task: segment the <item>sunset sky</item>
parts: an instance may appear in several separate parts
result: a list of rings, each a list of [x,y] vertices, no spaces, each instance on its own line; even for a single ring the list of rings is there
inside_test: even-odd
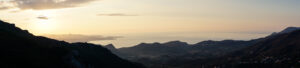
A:
[[[99,44],[107,44],[112,43],[116,45],[116,47],[123,47],[132,46],[144,42],[165,42],[175,40],[180,40],[193,44],[205,40],[222,40],[226,39],[247,40],[263,37],[272,33],[273,32],[277,32],[287,27],[292,26],[300,27],[300,0],[0,0],[0,19],[17,25],[17,26],[27,30],[36,35],[45,35],[58,36],[73,35],[77,37],[80,36],[87,38],[93,38],[92,40],[88,40],[85,42],[91,42]]]

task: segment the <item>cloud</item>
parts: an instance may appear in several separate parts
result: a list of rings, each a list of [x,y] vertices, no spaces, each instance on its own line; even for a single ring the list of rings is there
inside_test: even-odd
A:
[[[15,10],[14,11],[10,11],[10,13],[16,13],[21,11]]]
[[[74,34],[63,34],[59,35],[51,34],[47,34],[45,35],[41,35],[43,36],[59,40],[63,40],[69,42],[86,42],[93,41],[108,40],[115,40],[119,38],[123,38],[120,36],[108,36],[104,37],[106,36],[96,35],[88,35]]]
[[[1,3],[0,6],[2,6],[2,9],[10,9],[17,8],[22,10],[31,9],[38,10],[49,9],[53,9],[66,8],[77,7],[82,4],[88,3],[96,0],[10,0],[8,1],[4,1],[0,2]]]
[[[40,16],[36,18],[39,18],[37,19],[48,20],[49,18],[45,16]]]
[[[0,10],[4,10],[9,9],[8,7],[0,7]]]
[[[118,13],[111,13],[109,14],[96,14],[99,16],[137,16],[139,15],[130,14]]]
[[[11,8],[11,6],[8,2],[4,1],[0,1],[0,10],[6,10]]]

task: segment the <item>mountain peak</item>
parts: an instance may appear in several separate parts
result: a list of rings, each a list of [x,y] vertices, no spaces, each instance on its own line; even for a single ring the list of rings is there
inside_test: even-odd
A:
[[[170,41],[166,43],[186,43],[178,40],[174,40],[176,41]]]
[[[150,46],[155,45],[153,46],[161,45],[162,45],[162,44],[158,42],[150,43],[143,43],[145,42],[141,43],[135,46]]]
[[[116,49],[114,45],[113,44],[109,44],[105,46],[104,47],[110,50],[115,50]]]
[[[177,41],[172,41],[164,43],[164,45],[169,46],[183,46],[190,45],[188,43],[179,41],[180,40],[175,40]]]
[[[0,29],[1,31],[10,32],[18,35],[19,36],[34,36],[26,30],[23,30],[15,26],[15,24],[11,24],[3,21],[1,19],[0,22]]]
[[[300,30],[300,27],[287,27],[287,28],[280,32],[278,33],[287,33],[292,32],[298,30]]]
[[[289,33],[295,31],[300,30],[300,27],[288,27],[283,30],[279,32],[274,32],[269,36],[267,37],[272,37],[278,35]]]

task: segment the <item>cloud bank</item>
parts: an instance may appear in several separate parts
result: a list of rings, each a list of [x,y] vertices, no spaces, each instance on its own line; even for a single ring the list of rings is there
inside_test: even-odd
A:
[[[53,9],[66,8],[77,7],[82,4],[88,3],[96,0],[9,0],[7,1],[1,1],[0,3],[0,7],[2,10],[5,9],[12,9],[17,8],[22,10],[31,9],[38,10],[49,9]]]
[[[8,7],[0,7],[0,10],[10,9]]]
[[[87,42],[94,41],[109,40],[115,40],[119,38],[123,38],[120,36],[108,36],[104,37],[106,36],[96,35],[88,35],[74,34],[63,34],[59,35],[51,34],[47,34],[45,35],[41,35],[43,36],[59,40],[63,40],[69,42]]]
[[[37,17],[37,19],[48,20],[49,18],[45,16],[41,16]]]
[[[109,14],[96,14],[99,16],[139,16],[137,15],[130,14],[118,13],[111,13]]]

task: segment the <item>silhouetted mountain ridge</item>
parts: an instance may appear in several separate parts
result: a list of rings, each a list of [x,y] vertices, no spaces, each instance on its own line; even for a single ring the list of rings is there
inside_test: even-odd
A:
[[[0,60],[0,67],[3,68],[21,68],[25,67],[32,68],[123,68],[121,67],[130,68],[144,68],[142,65],[135,63],[130,62],[122,59],[113,54],[107,49],[101,46],[92,44],[84,43],[75,43],[71,44],[63,41],[59,41],[39,36],[35,36],[29,33],[28,31],[20,29],[13,24],[5,23],[7,22],[0,21],[0,46],[1,44],[0,53],[1,53]]]
[[[172,41],[168,42],[162,44],[164,45],[169,46],[188,46],[189,44],[185,42],[177,41]]]
[[[205,67],[212,68],[215,66],[223,68],[244,68],[248,66],[251,68],[263,67],[264,68],[268,67],[277,66],[272,64],[270,65],[256,64],[252,65],[241,65],[238,63],[261,62],[266,62],[261,59],[266,59],[266,55],[269,60],[271,55],[276,56],[287,56],[291,57],[297,55],[299,50],[300,50],[296,43],[300,42],[296,35],[300,35],[294,32],[299,31],[299,27],[288,27],[282,31],[271,35],[266,37],[246,41],[242,40],[228,40],[216,41],[210,40],[204,41],[194,44],[187,44],[186,42],[176,41],[172,41],[164,43],[142,43],[132,47],[121,48],[116,50],[119,56],[123,56],[123,58],[142,63],[147,66],[151,68],[198,68]],[[287,58],[283,59],[277,60],[275,61],[278,62],[282,60],[286,60]],[[293,63],[297,63],[297,61],[292,61]],[[277,38],[276,43],[273,41]],[[261,57],[256,59],[256,56]],[[286,44],[287,46],[281,46]],[[291,53],[292,55],[286,55]],[[293,45],[289,47],[288,45]],[[289,51],[290,53],[285,53]],[[288,65],[287,63],[283,65]],[[293,35],[286,35],[291,34]],[[228,59],[230,60],[223,60]]]
[[[115,46],[113,44],[109,44],[105,46],[104,47],[110,50],[116,50]]]
[[[279,32],[275,32],[270,35],[271,36],[273,36],[283,34],[292,32],[298,30],[300,30],[300,27],[288,27],[283,30]]]
[[[245,48],[226,55],[227,56],[222,56],[217,58],[207,59],[205,60],[201,59],[190,61],[184,65],[180,65],[184,68],[200,68],[198,67],[212,68],[216,67],[223,68],[299,68],[300,66],[300,40],[300,30],[294,30],[294,31],[287,33],[276,35],[271,37],[269,36],[265,38],[251,46]]]
[[[278,33],[288,33],[298,30],[300,30],[300,27],[287,27],[287,28],[283,30],[280,32]]]
[[[242,51],[245,58],[247,56],[253,58],[263,58],[268,56],[271,57],[271,56],[276,57],[282,57],[295,58],[300,57],[300,30],[296,30],[296,31],[291,32],[280,35],[279,35],[275,37],[268,38],[260,42],[255,44],[256,45],[251,46],[246,49],[245,49]],[[298,58],[298,61],[300,61],[300,58]]]
[[[123,58],[133,61],[141,63],[151,68],[162,68],[159,66],[164,65],[173,65],[175,66],[170,66],[170,68],[176,67],[176,65],[180,65],[184,64],[183,62],[191,60],[201,59],[205,59],[210,58],[222,56],[234,51],[236,51],[249,46],[252,45],[260,40],[261,39],[256,39],[248,41],[233,40],[213,41],[211,40],[200,42],[196,44],[189,44],[185,42],[177,41],[172,41],[164,43],[157,43],[159,42],[151,43],[141,43],[137,45],[132,47],[128,47],[120,48],[116,50],[110,50],[114,53]],[[177,64],[169,64],[173,62],[180,62]]]

